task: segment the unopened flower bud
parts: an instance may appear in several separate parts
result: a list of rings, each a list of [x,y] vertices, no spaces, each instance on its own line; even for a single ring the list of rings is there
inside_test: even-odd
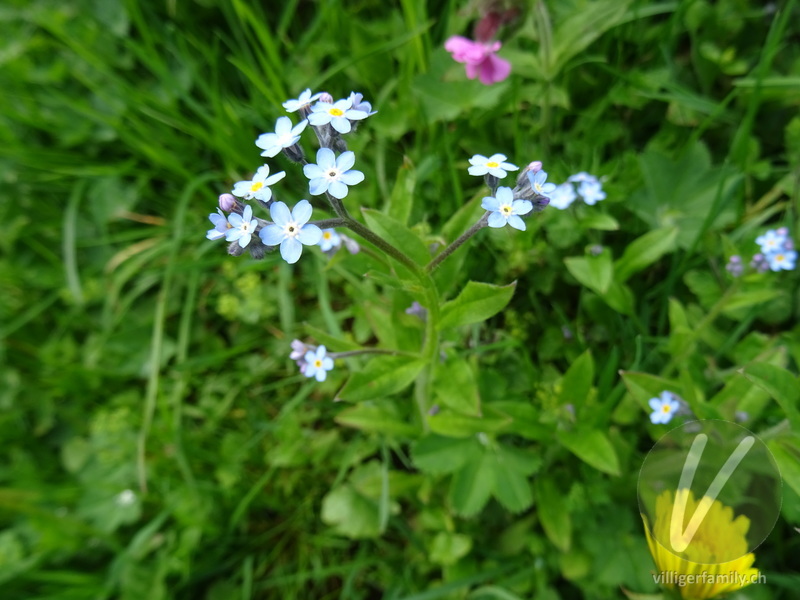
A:
[[[233,195],[228,193],[224,193],[219,196],[218,200],[220,209],[226,212],[231,212],[236,204],[236,199]]]
[[[525,170],[534,173],[534,174],[542,169],[543,165],[544,164],[540,161],[533,161],[527,166]]]
[[[327,103],[329,104],[333,104],[334,102],[333,96],[326,92],[322,92],[319,98],[319,102]]]
[[[300,164],[304,163],[305,159],[304,153],[301,146],[299,144],[295,144],[286,148],[283,148],[283,152],[286,157],[293,162]]]
[[[782,236],[787,236],[789,232],[787,227],[781,227],[776,230],[777,235]]]
[[[244,253],[245,249],[242,248],[238,243],[238,241],[234,241],[229,244],[228,249],[228,254],[236,257],[240,256]]]

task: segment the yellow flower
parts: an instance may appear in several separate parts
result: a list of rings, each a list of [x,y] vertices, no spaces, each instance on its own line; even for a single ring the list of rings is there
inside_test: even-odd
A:
[[[652,536],[647,521],[643,516],[647,541],[658,571],[655,576],[656,582],[678,594],[685,600],[701,600],[710,599],[742,588],[761,579],[758,569],[752,567],[756,555],[748,551],[746,535],[750,525],[749,519],[743,515],[733,518],[733,509],[717,501],[713,501],[707,496],[696,502],[691,490],[681,489],[676,493],[676,504],[685,503],[684,519],[675,530],[685,546],[684,552],[676,552],[664,547],[663,542],[671,545],[671,522],[673,518],[673,496],[670,490],[663,491],[656,500],[655,517]],[[709,510],[694,534],[687,530],[687,525],[699,507]]]

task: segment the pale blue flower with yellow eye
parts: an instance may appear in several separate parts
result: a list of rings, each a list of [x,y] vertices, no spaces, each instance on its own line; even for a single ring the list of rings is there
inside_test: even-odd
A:
[[[774,230],[768,230],[766,233],[758,237],[755,241],[761,247],[761,251],[766,254],[778,251],[783,248],[787,239],[787,235],[782,235],[778,232]]]
[[[602,189],[602,184],[598,181],[583,181],[578,188],[578,193],[587,205],[593,205],[606,198],[606,194]]]
[[[360,110],[353,110],[351,99],[339,100],[333,104],[321,101],[316,103],[312,108],[308,118],[311,125],[317,127],[329,124],[340,134],[345,134],[351,131],[352,127],[350,121],[362,120],[368,117],[368,113]]]
[[[294,145],[300,140],[300,135],[307,125],[308,121],[304,120],[292,128],[292,120],[287,117],[279,117],[276,122],[275,132],[261,134],[255,143],[258,147],[264,149],[260,156],[274,157],[284,149]]]
[[[272,196],[272,192],[269,187],[285,177],[286,173],[282,171],[271,176],[269,166],[265,164],[257,170],[252,180],[248,181],[241,181],[236,183],[232,192],[233,196],[243,197],[246,199],[257,199],[265,202],[269,202]]]
[[[322,237],[322,232],[318,226],[307,223],[312,214],[312,205],[306,200],[300,200],[291,212],[284,202],[274,202],[270,207],[270,214],[274,223],[267,225],[260,230],[259,235],[264,244],[268,246],[280,246],[281,255],[287,263],[293,264],[298,261],[302,253],[302,245],[316,245]]]
[[[354,110],[363,112],[367,113],[367,116],[371,116],[377,113],[377,111],[373,111],[372,108],[371,103],[363,100],[363,94],[352,91],[348,99],[351,101],[351,108]]]
[[[538,195],[547,196],[556,189],[556,185],[551,183],[546,183],[547,177],[547,172],[540,170],[535,173],[529,171],[527,175],[533,191]]]
[[[322,232],[322,236],[319,243],[320,249],[324,252],[329,252],[339,248],[342,242],[339,234],[333,229],[324,229]]]
[[[287,112],[295,112],[302,109],[307,108],[323,94],[320,93],[312,94],[310,89],[305,89],[297,99],[291,99],[286,101],[282,104]]]
[[[671,392],[665,391],[656,398],[652,398],[647,402],[653,411],[650,415],[650,419],[653,424],[666,424],[672,419],[680,408],[680,405]]]
[[[792,270],[795,268],[797,257],[797,252],[793,250],[786,250],[782,249],[777,251],[766,254],[766,258],[769,264],[770,269],[775,272],[783,270]]]
[[[328,357],[325,345],[319,345],[315,351],[309,350],[305,355],[304,360],[306,364],[305,368],[303,372],[306,377],[313,377],[319,382],[325,381],[328,371],[332,370],[334,366],[332,358]]]
[[[514,171],[519,170],[517,166],[510,163],[506,162],[506,156],[502,154],[495,154],[488,158],[482,155],[477,154],[468,160],[471,165],[468,169],[469,174],[475,176],[491,175],[499,179],[503,178],[507,175],[508,171]]]
[[[334,152],[328,148],[320,148],[316,154],[317,164],[308,164],[304,166],[303,171],[305,175],[309,180],[309,192],[313,195],[319,195],[327,192],[335,198],[342,199],[348,195],[348,186],[356,185],[364,180],[364,174],[357,170],[349,169],[355,164],[355,154],[351,151],[344,152],[336,159]]]
[[[237,241],[240,247],[244,248],[250,243],[252,235],[256,230],[258,222],[252,216],[252,207],[248,205],[244,208],[242,216],[237,213],[230,214],[228,218],[231,227],[226,234],[226,240],[230,242]]]
[[[511,188],[505,187],[499,187],[496,192],[496,197],[483,197],[481,206],[486,210],[491,212],[488,219],[488,227],[499,228],[508,224],[514,228],[522,231],[526,230],[526,225],[519,215],[523,215],[529,213],[533,207],[532,203],[528,200],[514,199]]]
[[[549,195],[550,202],[549,205],[561,210],[567,209],[577,198],[574,186],[568,182],[558,185]]]
[[[212,240],[216,240],[224,238],[231,227],[227,218],[218,207],[217,213],[212,213],[209,215],[209,219],[215,227],[207,231],[207,239]]]

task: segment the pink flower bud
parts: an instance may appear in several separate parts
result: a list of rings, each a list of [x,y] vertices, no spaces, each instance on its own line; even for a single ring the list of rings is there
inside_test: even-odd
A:
[[[319,98],[319,101],[324,103],[333,104],[334,102],[333,96],[326,92],[322,92]]]
[[[230,212],[235,205],[236,201],[235,197],[232,194],[226,193],[220,195],[218,200],[219,206],[223,211]]]
[[[525,171],[529,171],[535,174],[536,173],[542,169],[543,165],[544,164],[540,161],[532,161],[525,169]]]

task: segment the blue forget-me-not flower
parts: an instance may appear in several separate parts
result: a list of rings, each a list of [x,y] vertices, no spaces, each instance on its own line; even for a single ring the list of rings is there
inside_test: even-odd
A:
[[[491,212],[488,219],[488,226],[495,228],[499,228],[508,224],[514,228],[522,231],[526,230],[526,225],[519,215],[524,215],[530,212],[533,207],[532,203],[528,200],[514,199],[511,188],[505,187],[499,187],[496,192],[496,197],[484,197],[481,206],[486,210]]]
[[[344,152],[336,159],[334,152],[328,148],[320,148],[316,154],[317,164],[308,164],[304,166],[303,171],[305,175],[309,180],[309,190],[312,195],[319,195],[327,192],[336,198],[341,199],[347,196],[349,186],[356,185],[364,180],[364,175],[361,171],[349,169],[355,164],[355,154],[351,151]]]
[[[264,244],[270,246],[280,245],[281,256],[290,264],[297,263],[302,253],[302,245],[316,245],[322,237],[322,231],[316,225],[307,223],[312,213],[312,205],[306,200],[300,200],[291,212],[284,202],[274,202],[270,208],[270,214],[274,223],[266,226],[260,230],[259,235]]]

